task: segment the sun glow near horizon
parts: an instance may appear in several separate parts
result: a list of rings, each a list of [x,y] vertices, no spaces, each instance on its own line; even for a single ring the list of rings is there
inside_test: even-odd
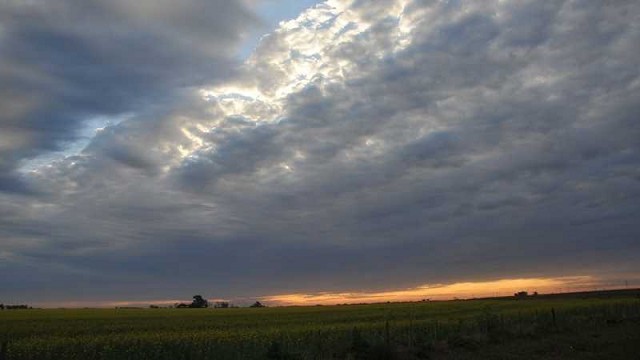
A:
[[[410,302],[426,300],[443,301],[447,300],[511,296],[518,291],[537,292],[541,294],[573,292],[597,290],[609,290],[620,288],[621,284],[614,285],[611,280],[589,275],[501,279],[482,281],[464,281],[452,283],[427,284],[411,288],[376,291],[360,291],[292,293],[263,296],[224,297],[224,293],[208,299],[211,304],[222,301],[243,307],[258,300],[269,306],[306,306],[396,302]],[[122,300],[87,301],[53,302],[33,304],[33,305],[46,308],[103,308],[126,307],[146,307],[150,305],[171,306],[177,303],[190,301],[188,295],[184,299]]]
[[[418,301],[426,299],[435,300],[452,300],[456,298],[468,298],[500,296],[508,296],[518,291],[524,291],[546,293],[586,290],[603,287],[603,283],[595,276],[568,276],[567,277],[502,279],[490,281],[470,282],[462,282],[447,284],[438,284],[424,285],[413,288],[398,290],[375,292],[325,292],[309,294],[299,293],[276,295],[262,298],[266,301],[280,305],[325,305],[365,303],[388,302]]]

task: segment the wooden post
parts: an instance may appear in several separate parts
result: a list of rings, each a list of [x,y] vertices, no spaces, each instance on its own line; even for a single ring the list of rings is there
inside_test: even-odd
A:
[[[389,327],[389,323],[388,319],[385,323],[385,342],[387,346],[390,344],[390,332]]]
[[[413,323],[413,314],[411,314],[409,326],[408,343],[409,349],[413,349],[414,338]]]
[[[438,338],[438,320],[436,320],[434,326],[434,340],[435,342]]]
[[[2,341],[0,344],[0,360],[7,360],[8,344],[8,342],[6,341]]]
[[[558,329],[557,328],[557,325],[555,309],[553,307],[551,310],[553,324],[554,328]]]

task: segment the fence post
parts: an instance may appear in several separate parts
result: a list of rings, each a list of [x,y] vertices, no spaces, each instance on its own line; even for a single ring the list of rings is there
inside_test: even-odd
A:
[[[413,313],[410,318],[409,327],[408,341],[408,345],[409,349],[413,349],[414,341],[413,319]]]
[[[7,360],[8,344],[8,342],[7,341],[3,341],[1,342],[0,343],[0,360]]]
[[[551,310],[553,325],[555,329],[557,329],[557,325],[555,309],[553,307]]]
[[[387,346],[390,344],[390,335],[389,322],[388,319],[385,323],[385,342]]]

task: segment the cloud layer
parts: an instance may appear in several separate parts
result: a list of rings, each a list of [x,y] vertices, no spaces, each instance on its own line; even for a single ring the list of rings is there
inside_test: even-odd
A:
[[[632,255],[640,250],[638,225],[640,109],[639,5],[632,1],[485,2],[404,0],[372,1],[329,1],[310,9],[266,37],[246,63],[223,83],[202,86],[196,91],[174,91],[185,77],[214,78],[225,61],[217,52],[231,45],[208,34],[231,40],[240,30],[233,21],[187,31],[172,47],[130,56],[136,68],[121,74],[133,82],[122,90],[123,77],[99,78],[64,74],[65,82],[90,91],[76,99],[57,89],[44,92],[64,104],[46,122],[55,128],[41,141],[11,133],[3,148],[5,195],[0,195],[0,268],[7,276],[0,295],[45,296],[52,299],[171,298],[196,291],[223,297],[352,290],[369,292],[425,284],[533,276],[597,275],[617,279],[640,271]],[[128,119],[100,130],[81,153],[28,173],[32,196],[11,195],[17,188],[9,183],[19,160],[72,138],[94,101],[114,110],[100,114],[135,113]],[[126,14],[145,14],[139,21],[144,25],[150,13],[179,30],[190,24],[168,7],[144,8],[143,3]],[[36,107],[21,97],[8,114],[24,120]],[[181,52],[180,44],[212,42],[201,49],[202,57]],[[62,42],[49,43],[55,49],[45,59],[68,59]],[[0,36],[25,45],[16,35],[8,36],[5,24]],[[228,5],[230,14],[246,15],[240,6]],[[191,63],[210,57],[212,69]],[[174,32],[163,27],[149,32],[156,36]],[[140,102],[163,103],[136,111]],[[50,73],[30,75],[39,83]],[[146,88],[170,88],[146,95]],[[146,84],[147,75],[164,86]],[[15,24],[13,33],[28,32]],[[41,134],[35,124],[28,134]],[[127,99],[121,103],[104,94]],[[85,68],[80,56],[76,70]],[[119,63],[107,56],[105,64]]]
[[[173,102],[182,88],[196,86],[224,76],[231,70],[233,51],[239,37],[258,21],[242,1],[218,1],[188,0],[177,6],[171,1],[144,0],[132,2],[95,0],[82,2],[37,0],[33,1],[3,1],[0,5],[0,45],[3,56],[0,60],[0,106],[3,110],[0,119],[0,192],[25,192],[29,189],[16,171],[22,161],[53,151],[62,150],[86,136],[83,127],[145,108]]]

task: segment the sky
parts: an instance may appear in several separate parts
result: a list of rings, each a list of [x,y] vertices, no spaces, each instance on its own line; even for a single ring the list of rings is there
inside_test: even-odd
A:
[[[640,84],[640,4],[635,1],[560,0],[556,1],[370,0],[289,1],[243,0],[130,1],[8,0],[0,4],[0,302],[55,306],[169,303],[197,294],[241,303],[259,299],[273,305],[389,301],[502,295],[521,290],[544,292],[640,286]]]

